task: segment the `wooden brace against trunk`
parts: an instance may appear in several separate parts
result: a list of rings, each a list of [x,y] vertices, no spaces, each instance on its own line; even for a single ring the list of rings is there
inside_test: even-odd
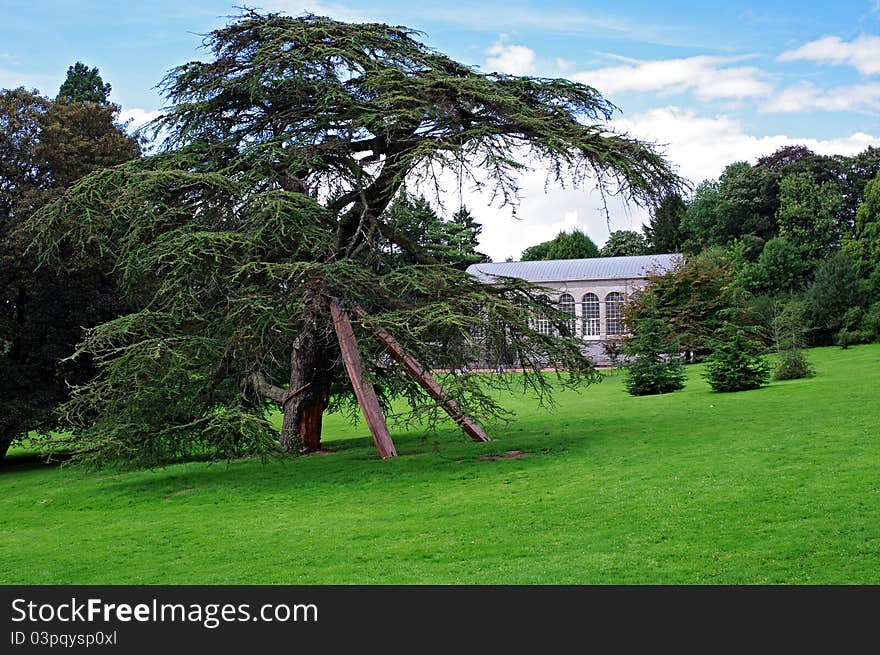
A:
[[[481,427],[462,411],[458,405],[421,363],[405,352],[403,348],[390,333],[380,328],[366,324],[375,340],[383,347],[390,357],[403,366],[407,374],[429,394],[473,441],[486,442],[490,440]],[[388,435],[388,430],[377,401],[372,386],[362,380],[362,368],[357,345],[346,309],[339,305],[336,301],[331,301],[331,311],[342,351],[344,362],[362,410],[381,455],[382,451],[379,438]],[[368,316],[363,309],[355,305],[350,308],[352,313],[361,318]],[[387,441],[391,442],[389,435]],[[354,365],[350,368],[350,362]]]

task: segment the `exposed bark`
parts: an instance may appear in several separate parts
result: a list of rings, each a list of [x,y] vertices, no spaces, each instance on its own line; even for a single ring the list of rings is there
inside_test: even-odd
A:
[[[305,323],[300,333],[291,346],[291,374],[289,387],[283,400],[283,418],[279,444],[285,452],[307,453],[320,450],[323,413],[329,400],[329,393],[333,375],[333,362],[337,359],[338,351],[328,337],[332,330],[326,316],[312,315]]]

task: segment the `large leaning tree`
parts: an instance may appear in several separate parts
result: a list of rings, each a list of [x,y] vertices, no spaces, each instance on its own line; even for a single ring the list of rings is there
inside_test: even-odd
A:
[[[361,330],[387,329],[410,355],[444,374],[443,383],[464,411],[480,418],[502,412],[482,385],[507,378],[467,374],[467,365],[489,344],[503,343],[527,371],[521,379],[541,392],[545,383],[537,371],[549,364],[566,369],[572,381],[596,374],[567,331],[567,316],[555,314],[533,287],[509,278],[488,285],[430,256],[416,241],[394,230],[385,210],[409,186],[429,187],[451,171],[462,183],[487,185],[501,201],[515,201],[517,173],[530,161],[542,161],[558,181],[593,183],[648,204],[681,187],[681,180],[652,146],[611,131],[607,122],[615,108],[592,87],[567,81],[484,73],[424,46],[411,29],[380,24],[347,24],[311,14],[296,18],[248,11],[205,38],[211,61],[189,63],[172,70],[162,83],[169,104],[156,126],[166,139],[160,153],[89,175],[33,220],[37,246],[48,260],[61,252],[112,256],[121,286],[137,310],[89,331],[79,350],[100,362],[100,375],[75,391],[65,413],[75,426],[73,444],[80,457],[96,462],[111,458],[147,465],[195,452],[224,457],[278,448],[265,410],[283,404],[280,446],[285,451],[307,452],[319,449],[323,411],[355,408],[329,311],[330,302],[365,312],[354,320],[366,370],[382,402],[404,395],[421,420],[436,406]],[[528,319],[533,312],[555,317],[562,339],[536,332]],[[412,262],[390,267],[385,260],[393,250],[409,252]]]

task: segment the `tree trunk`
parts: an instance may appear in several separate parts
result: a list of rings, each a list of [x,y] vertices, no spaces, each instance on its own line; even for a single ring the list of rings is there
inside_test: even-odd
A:
[[[307,392],[303,392],[286,403],[283,409],[283,420],[279,444],[284,451],[289,452],[307,453],[320,450],[323,413],[327,403],[327,387],[319,388],[316,392],[311,386]]]
[[[306,453],[320,450],[323,413],[328,403],[330,386],[333,375],[332,365],[338,358],[338,345],[334,344],[332,328],[326,315],[314,316],[307,320],[302,330],[292,344],[290,385],[283,401],[283,420],[279,443],[283,451],[290,452]]]

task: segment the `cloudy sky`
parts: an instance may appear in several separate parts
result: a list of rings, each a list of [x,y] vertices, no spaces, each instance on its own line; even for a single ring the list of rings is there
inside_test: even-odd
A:
[[[207,56],[200,46],[203,34],[227,22],[236,5],[247,4],[297,15],[309,11],[348,21],[382,21],[421,29],[425,43],[463,62],[490,71],[573,79],[596,87],[620,108],[613,125],[619,130],[659,144],[682,175],[695,182],[718,176],[728,162],[754,159],[788,143],[803,143],[819,153],[851,154],[880,143],[880,0],[821,2],[780,0],[773,2],[658,2],[621,0],[614,2],[454,2],[254,0],[250,3],[213,0],[152,0],[148,2],[0,0],[0,88],[23,86],[54,95],[70,64],[78,60],[98,68],[113,88],[111,97],[136,124],[156,115],[163,102],[154,87],[170,67]],[[465,188],[462,199],[484,224],[482,249],[497,260],[517,256],[525,247],[553,237],[560,229],[582,228],[601,246],[610,230],[594,189],[559,189],[547,184],[544,172],[537,168],[523,176],[521,199],[515,215]],[[639,229],[646,215],[641,210],[611,203],[611,229]]]

